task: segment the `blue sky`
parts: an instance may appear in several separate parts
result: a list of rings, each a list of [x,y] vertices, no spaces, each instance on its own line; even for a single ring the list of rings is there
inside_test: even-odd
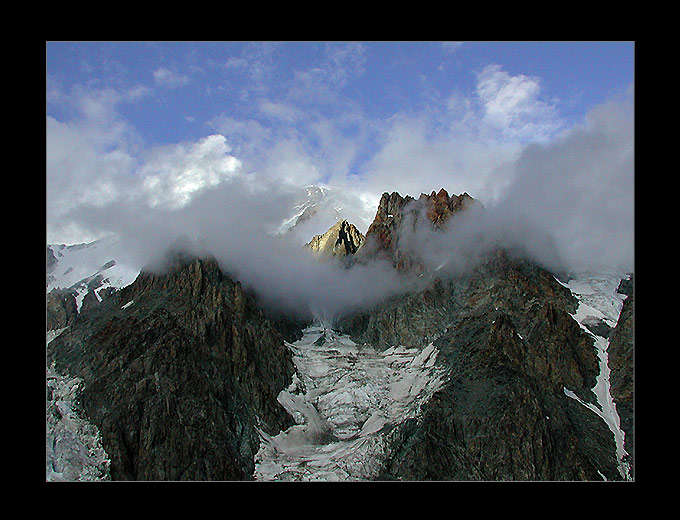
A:
[[[256,103],[267,100],[293,104],[302,108],[314,107],[329,117],[344,107],[331,103],[338,98],[344,103],[357,103],[367,118],[386,118],[403,111],[418,110],[438,99],[443,101],[454,92],[467,96],[474,95],[478,76],[488,65],[497,65],[511,76],[526,75],[540,83],[539,98],[553,105],[567,124],[577,122],[590,108],[631,85],[634,74],[634,44],[630,42],[472,42],[463,43],[424,42],[164,42],[48,42],[46,46],[46,65],[48,88],[54,84],[67,96],[76,96],[86,90],[112,89],[117,92],[138,91],[139,98],[122,101],[115,107],[149,146],[199,138],[210,132],[216,118],[226,115],[238,118],[262,117]],[[304,98],[307,93],[296,96],[294,90],[316,85],[333,93],[325,107],[322,99]],[[47,113],[64,121],[74,115],[68,103],[50,103],[48,98]]]
[[[548,161],[571,156],[565,145],[578,142],[579,132],[612,133],[601,145],[613,147],[623,166],[621,171],[602,166],[602,178],[593,178],[594,165],[611,164],[612,149],[594,149],[568,177],[572,186],[609,186],[623,178],[627,190],[612,207],[630,207],[623,218],[608,214],[607,219],[625,221],[632,234],[632,148],[635,46],[633,42],[313,42],[46,42],[47,241],[72,243],[92,239],[107,231],[102,215],[115,208],[118,215],[130,208],[169,211],[181,209],[205,192],[238,182],[288,192],[314,183],[356,192],[370,208],[384,190],[413,195],[444,187],[452,193],[466,192],[492,206],[517,187],[522,168],[539,156]],[[546,179],[559,170],[546,168]],[[546,184],[535,178],[533,187]]]

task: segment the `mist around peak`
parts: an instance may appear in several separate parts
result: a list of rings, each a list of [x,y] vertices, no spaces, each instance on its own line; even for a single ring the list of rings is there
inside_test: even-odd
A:
[[[307,193],[300,188],[236,169],[228,178],[195,191],[180,204],[148,204],[142,190],[104,202],[98,201],[63,209],[59,222],[78,222],[81,229],[94,235],[116,234],[124,260],[115,259],[121,265],[159,267],[165,250],[180,236],[186,237],[188,248],[215,256],[223,270],[257,293],[268,304],[295,315],[334,316],[361,305],[368,306],[387,297],[412,290],[414,281],[396,272],[391,261],[358,262],[351,268],[318,261],[302,246],[343,218],[366,234],[378,216],[384,225],[392,213],[380,214],[380,193],[394,194],[369,172],[346,183]],[[631,90],[620,99],[595,107],[583,122],[548,143],[526,145],[515,158],[485,176],[502,181],[503,190],[489,199],[487,191],[465,190],[483,206],[457,214],[435,230],[425,217],[399,229],[400,248],[419,256],[427,269],[442,276],[464,272],[493,248],[503,247],[513,254],[533,259],[548,269],[570,271],[616,266],[630,273],[634,268],[634,152]],[[438,195],[442,188],[454,193],[448,184],[422,186],[422,178],[414,177],[413,187],[399,192],[417,202],[420,193]],[[313,205],[317,213],[302,222],[292,218]],[[462,181],[454,170],[447,174],[455,186]],[[356,253],[357,258],[367,250],[368,238]],[[282,222],[290,225],[282,232]],[[399,180],[406,186],[409,178]]]

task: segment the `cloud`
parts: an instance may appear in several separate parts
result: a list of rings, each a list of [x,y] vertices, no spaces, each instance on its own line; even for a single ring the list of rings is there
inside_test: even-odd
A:
[[[231,149],[222,135],[216,134],[204,138],[195,143],[183,143],[154,149],[143,166],[139,169],[138,174],[143,179],[141,189],[150,206],[166,205],[170,207],[180,207],[188,203],[195,194],[215,186],[237,174],[241,164],[239,160],[230,154]]]
[[[275,306],[329,318],[354,305],[369,304],[405,288],[391,269],[383,265],[346,270],[313,261],[296,240],[271,234],[292,213],[301,189],[310,184],[328,185],[339,194],[334,201],[358,215],[374,214],[381,193],[388,190],[415,196],[445,187],[451,194],[466,192],[485,203],[486,210],[449,228],[445,240],[428,241],[430,248],[418,248],[435,268],[454,269],[496,244],[508,244],[550,266],[577,266],[632,262],[633,226],[633,138],[632,95],[595,107],[580,126],[564,132],[555,107],[543,97],[538,78],[510,74],[495,64],[482,69],[473,96],[459,92],[433,93],[424,104],[397,113],[387,119],[371,118],[357,105],[341,95],[342,88],[365,73],[365,49],[360,45],[327,45],[323,61],[289,76],[276,96],[269,89],[274,63],[270,48],[247,46],[241,58],[228,64],[230,71],[243,71],[249,62],[260,65],[247,79],[263,88],[249,90],[250,108],[239,117],[220,113],[209,123],[214,133],[200,139],[145,150],[136,132],[119,113],[121,105],[143,99],[150,91],[142,86],[126,90],[76,88],[67,96],[57,88],[50,89],[50,98],[69,105],[71,118],[65,122],[46,117],[48,241],[71,243],[93,239],[110,232],[121,236],[131,261],[140,267],[159,257],[178,236],[186,236],[194,247],[212,252],[224,268]],[[155,79],[170,86],[173,76],[160,72]],[[539,143],[527,143],[529,135],[539,135]],[[311,229],[306,240],[326,229]],[[311,104],[319,96],[325,97],[321,105]]]
[[[278,79],[276,75],[276,60],[274,54],[276,49],[281,45],[277,42],[249,42],[244,44],[239,56],[231,56],[222,63],[222,69],[230,78],[237,74],[239,83],[245,81],[240,92],[243,99],[247,101],[252,101],[251,97],[253,93],[260,96],[271,90],[273,81]]]
[[[554,106],[541,99],[541,87],[539,79],[521,74],[514,76],[503,70],[499,64],[489,64],[478,75],[476,93],[483,108],[484,121],[493,127],[499,129],[507,137],[524,140],[529,137],[533,140],[544,141],[554,135],[561,125]]]
[[[229,138],[246,171],[256,171],[264,177],[272,178],[292,186],[304,187],[310,184],[343,184],[353,171],[375,132],[374,124],[352,102],[340,102],[328,113],[316,106],[306,106],[284,96],[276,99],[263,98],[253,105],[257,110],[248,117],[237,118],[223,113],[209,121],[209,126]]]
[[[450,193],[458,194],[466,191],[475,197],[485,201],[493,200],[507,184],[509,172],[503,166],[516,158],[521,148],[518,144],[500,141],[489,137],[472,114],[468,120],[466,115],[442,125],[427,113],[410,116],[402,115],[392,119],[382,133],[383,137],[378,148],[363,166],[363,184],[370,190],[394,191],[415,196],[445,187]]]
[[[346,100],[341,97],[341,91],[354,80],[363,76],[365,72],[365,63],[367,59],[367,50],[365,45],[357,42],[327,42],[325,45],[323,59],[311,66],[299,69],[294,72],[292,80],[287,86],[287,96],[292,100],[305,106],[314,103],[333,109],[337,104],[346,105]]]
[[[279,102],[274,102],[269,100],[263,99],[258,104],[259,111],[266,116],[286,122],[292,123],[301,119],[304,115],[301,110],[290,104]]]
[[[364,75],[365,71],[364,65],[367,59],[367,50],[364,44],[356,42],[345,42],[341,43],[333,42],[326,43],[326,55],[327,63],[326,67],[329,80],[342,87],[351,80],[356,79]]]
[[[528,145],[513,165],[514,181],[497,205],[496,211],[509,217],[521,218],[537,228],[545,229],[553,237],[565,263],[574,268],[592,268],[605,265],[622,265],[632,269],[634,260],[634,120],[633,115],[634,97],[632,87],[625,95],[596,107],[588,114],[585,123],[567,131],[551,143]]]
[[[624,96],[595,107],[588,115],[584,123],[565,132],[549,143],[527,145],[516,158],[500,167],[507,183],[499,197],[486,205],[485,209],[457,218],[443,235],[422,228],[415,236],[406,236],[406,244],[410,239],[412,250],[421,256],[432,269],[439,268],[446,272],[458,272],[495,247],[503,246],[515,254],[530,258],[555,271],[599,270],[616,267],[629,271],[634,269],[634,145],[633,92],[631,88]]]
[[[376,147],[361,167],[364,187],[371,190],[398,191],[403,194],[416,195],[445,187],[451,193],[467,192],[487,204],[496,201],[512,181],[515,173],[510,166],[519,156],[523,148],[531,142],[550,142],[564,126],[558,114],[557,106],[544,99],[539,79],[521,75],[513,76],[494,63],[483,68],[477,76],[477,83],[472,94],[454,91],[442,95],[436,90],[430,92],[427,102],[417,109],[411,108],[395,114],[390,118],[372,126]]]
[[[210,254],[217,259],[223,271],[257,293],[262,303],[268,308],[293,314],[306,319],[316,318],[329,322],[347,310],[373,304],[388,296],[408,288],[390,266],[380,263],[348,270],[338,263],[318,261],[296,241],[291,241],[289,236],[272,234],[271,222],[280,222],[289,215],[297,196],[283,185],[258,179],[255,183],[245,176],[237,175],[222,179],[220,183],[210,188],[197,191],[181,206],[152,206],[127,198],[120,197],[101,207],[85,205],[78,208],[78,218],[91,228],[115,234],[120,240],[123,262],[162,272],[165,254],[170,245],[181,239],[185,247],[199,255]]]
[[[152,72],[155,83],[160,86],[167,88],[177,88],[182,87],[190,83],[191,79],[189,76],[180,73],[163,67],[160,67]]]
[[[442,42],[442,48],[448,53],[453,53],[457,51],[464,43],[465,42],[457,41],[448,41],[446,42]]]
[[[48,242],[77,243],[110,234],[118,235],[122,250],[117,261],[129,266],[158,266],[168,246],[182,236],[199,251],[207,251],[217,258],[223,269],[259,295],[267,305],[303,316],[330,319],[352,306],[369,304],[404,288],[393,270],[381,264],[349,270],[332,263],[319,263],[301,247],[300,241],[274,235],[273,229],[291,215],[299,194],[297,190],[323,176],[318,165],[330,161],[340,169],[347,159],[337,159],[332,150],[340,143],[346,143],[345,154],[352,155],[350,141],[342,141],[340,129],[354,123],[342,118],[330,122],[320,117],[307,119],[303,122],[322,143],[319,154],[305,135],[294,129],[244,120],[221,118],[216,123],[242,137],[238,155],[225,135],[213,134],[198,140],[145,149],[133,146],[133,135],[116,110],[122,99],[115,91],[94,93],[83,90],[79,100],[87,99],[78,117],[66,123],[47,116]],[[354,197],[358,190],[346,187],[336,200],[351,208],[354,201],[358,212],[364,211],[365,195]],[[101,139],[109,129],[116,138]]]
[[[49,116],[46,119],[46,203],[48,240],[66,243],[75,243],[96,239],[97,235],[83,230],[83,224],[73,212],[84,204],[100,207],[110,203],[131,190],[130,179],[125,173],[135,169],[136,159],[128,148],[120,146],[110,148],[116,142],[110,137],[101,136],[102,129],[92,129],[92,124],[62,123]]]

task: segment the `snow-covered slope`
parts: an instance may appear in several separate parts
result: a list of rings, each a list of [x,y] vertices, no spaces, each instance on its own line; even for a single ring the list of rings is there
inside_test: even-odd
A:
[[[376,477],[388,448],[389,434],[393,426],[418,414],[421,406],[444,383],[445,373],[436,365],[437,349],[431,344],[423,349],[394,346],[380,353],[369,345],[359,346],[346,336],[320,326],[311,326],[305,330],[303,338],[287,346],[292,350],[297,371],[290,387],[279,394],[278,399],[298,424],[272,437],[261,431],[262,443],[256,458],[256,480],[366,480]]]
[[[139,269],[121,261],[123,256],[119,242],[115,237],[109,237],[89,243],[73,245],[55,244],[47,244],[47,280],[46,289],[48,293],[55,288],[70,289],[76,294],[76,302],[79,309],[85,295],[91,288],[97,294],[108,287],[121,288],[132,283],[139,273]]]

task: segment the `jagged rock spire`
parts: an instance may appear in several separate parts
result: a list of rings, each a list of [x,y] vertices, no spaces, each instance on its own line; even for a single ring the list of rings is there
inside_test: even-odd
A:
[[[329,257],[353,255],[359,248],[363,244],[364,238],[363,234],[352,224],[346,220],[342,220],[335,223],[329,230],[322,234],[314,236],[306,246],[316,253],[323,257]]]
[[[422,213],[432,223],[433,228],[440,229],[445,225],[450,217],[480,203],[466,193],[450,196],[443,187],[439,192],[433,191],[429,194],[422,193],[418,199],[408,196],[403,197],[397,192],[383,193],[374,220],[367,231],[363,247],[357,254],[358,259],[364,260],[377,255],[391,258],[397,268],[404,268],[411,264],[408,258],[403,257],[399,247],[399,235],[406,224],[405,220],[408,218],[411,226],[416,226]]]

